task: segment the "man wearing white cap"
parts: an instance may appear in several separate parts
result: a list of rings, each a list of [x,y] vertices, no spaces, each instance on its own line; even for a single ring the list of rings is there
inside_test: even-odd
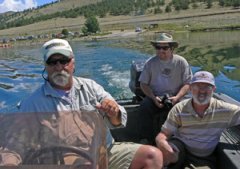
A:
[[[161,97],[167,94],[169,98],[167,103],[172,103],[173,105],[180,101],[188,91],[189,87],[189,83],[192,77],[192,73],[191,68],[185,58],[173,53],[174,49],[178,47],[178,43],[174,41],[172,35],[165,33],[161,33],[156,41],[151,41],[151,43],[156,50],[156,56],[151,58],[147,61],[141,74],[139,79],[141,88],[146,96],[141,104],[139,115],[140,123],[141,139],[147,138],[151,143],[154,139],[160,130],[161,126],[165,120],[169,111],[171,107],[171,104],[164,104],[166,98]],[[155,120],[158,116],[159,120]]]
[[[191,81],[190,90],[192,94],[192,98],[184,100],[174,106],[169,113],[167,119],[163,125],[161,131],[156,138],[157,147],[162,151],[163,155],[164,164],[170,166],[167,168],[183,168],[184,163],[187,161],[187,165],[191,165],[194,168],[203,167],[212,169],[216,169],[216,159],[214,151],[219,141],[222,131],[228,127],[240,124],[240,107],[236,105],[230,104],[216,99],[212,97],[215,90],[216,90],[214,77],[210,72],[204,71],[200,71],[195,73]]]
[[[35,124],[45,128],[46,127],[56,136],[60,138],[55,143],[61,142],[79,147],[83,146],[85,150],[90,148],[91,149],[95,148],[91,146],[91,140],[88,141],[88,137],[100,134],[104,134],[107,146],[108,158],[108,166],[96,166],[100,169],[105,169],[109,167],[111,169],[138,169],[142,168],[151,169],[155,168],[158,169],[162,168],[162,155],[160,150],[155,147],[131,143],[116,143],[111,135],[109,128],[113,129],[119,127],[125,127],[127,120],[127,114],[125,109],[116,102],[110,94],[103,89],[104,88],[94,81],[89,79],[73,76],[75,65],[74,55],[72,49],[66,40],[58,39],[54,39],[45,43],[42,48],[45,65],[45,69],[47,73],[47,77],[43,75],[45,83],[27,99],[22,102],[20,108],[20,112],[41,112],[37,114],[39,122]],[[86,112],[85,114],[96,112],[101,115],[105,123],[107,127],[107,131],[105,134],[98,129],[98,126],[95,126],[95,130],[101,132],[100,133],[81,131],[82,128],[88,128],[94,125],[93,122],[88,124],[86,123],[81,124],[79,117],[84,117],[84,114],[79,113],[79,111]],[[7,148],[16,147],[16,142],[11,141]],[[99,149],[100,153],[106,152],[103,148],[95,146],[96,149]],[[54,112],[47,118],[42,116],[48,112]],[[104,159],[99,158],[98,164],[104,162]],[[30,143],[34,146],[34,141]],[[19,160],[17,164],[22,163]],[[89,118],[85,119],[89,121]]]

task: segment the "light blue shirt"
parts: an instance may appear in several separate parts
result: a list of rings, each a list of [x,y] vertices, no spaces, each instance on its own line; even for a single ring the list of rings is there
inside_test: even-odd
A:
[[[113,97],[109,93],[105,91],[103,87],[98,84],[94,81],[86,78],[74,77],[73,80],[73,86],[68,94],[68,98],[66,95],[60,93],[50,85],[47,81],[28,98],[21,103],[19,111],[22,112],[53,112],[81,110],[89,111],[90,112],[95,109],[96,104],[107,98],[113,100]],[[106,117],[104,112],[99,112],[104,118],[104,120],[108,128],[107,135],[107,146],[108,148],[114,141],[109,129],[117,128],[112,125],[108,118]],[[121,125],[118,127],[125,127],[127,120],[127,115],[126,111],[123,106],[119,106],[121,113]]]

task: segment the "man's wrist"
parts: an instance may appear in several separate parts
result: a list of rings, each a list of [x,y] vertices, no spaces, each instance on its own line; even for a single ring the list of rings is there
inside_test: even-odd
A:
[[[111,122],[114,126],[120,126],[121,124],[121,111],[119,110],[116,116],[110,117],[109,118]]]

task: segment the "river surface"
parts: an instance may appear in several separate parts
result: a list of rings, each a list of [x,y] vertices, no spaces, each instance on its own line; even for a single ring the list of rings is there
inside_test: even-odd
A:
[[[99,83],[117,99],[126,98],[131,98],[133,95],[129,89],[130,71],[131,64],[133,60],[144,60],[155,54],[153,53],[137,49],[127,49],[123,44],[121,47],[121,43],[129,43],[126,39],[120,42],[120,47],[112,46],[112,44],[119,43],[119,40],[110,40],[94,42],[70,41],[75,54],[76,65],[75,72],[75,76],[81,76],[93,79]],[[200,69],[208,70],[213,72],[216,78],[217,92],[222,92],[227,94],[240,102],[240,73],[239,69],[240,64],[239,53],[239,31],[236,32],[220,32],[219,34],[209,33],[176,34],[176,39],[181,42],[180,47],[177,51],[180,54],[186,56],[190,63],[194,72]],[[13,111],[18,102],[29,95],[43,83],[42,72],[44,67],[40,50],[41,45],[36,45],[32,46],[24,46],[5,49],[0,49],[0,112],[8,112]],[[146,38],[137,37],[133,40],[136,44],[146,40]],[[224,40],[216,40],[220,35]],[[209,50],[214,52],[213,56],[209,54]]]

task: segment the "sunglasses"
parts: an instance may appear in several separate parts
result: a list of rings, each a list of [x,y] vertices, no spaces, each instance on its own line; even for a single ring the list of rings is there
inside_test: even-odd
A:
[[[64,57],[66,58],[54,59],[48,59],[46,62],[47,65],[51,66],[55,66],[58,62],[62,65],[66,65],[70,62],[72,58],[68,58]]]
[[[162,49],[166,51],[167,50],[171,47],[169,46],[156,46],[154,47],[158,50]]]

